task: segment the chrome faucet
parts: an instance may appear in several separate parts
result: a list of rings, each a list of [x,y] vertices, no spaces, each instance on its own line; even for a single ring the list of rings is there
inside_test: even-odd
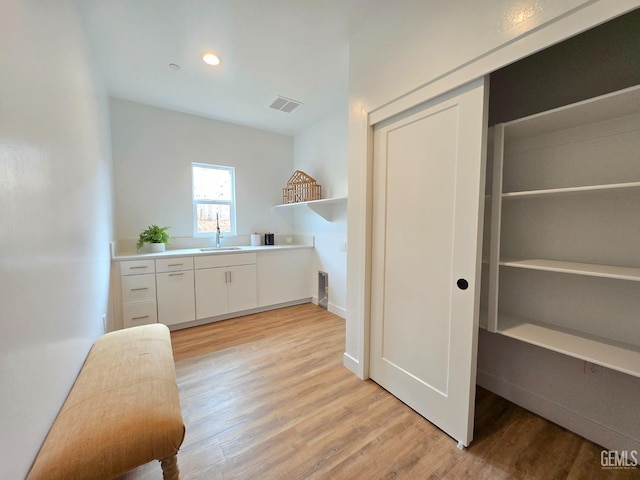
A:
[[[220,239],[224,237],[223,236],[220,230],[219,221],[219,213],[216,213],[216,237],[215,235],[216,248],[220,248]]]

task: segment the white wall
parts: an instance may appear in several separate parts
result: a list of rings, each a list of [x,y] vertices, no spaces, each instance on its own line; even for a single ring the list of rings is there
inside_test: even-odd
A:
[[[313,177],[322,186],[322,198],[333,198],[347,196],[347,148],[348,114],[346,107],[337,109],[295,137],[294,142],[294,169],[300,169]],[[315,263],[312,270],[311,284],[313,288],[311,295],[317,298],[318,291],[317,272],[322,271],[329,274],[329,310],[345,319],[346,311],[346,203],[324,206],[321,211],[327,219],[307,207],[295,207],[294,220],[296,233],[315,236]]]
[[[273,205],[282,203],[282,190],[292,172],[293,158],[293,137],[116,99],[110,99],[113,146],[115,214],[115,234],[118,239],[136,239],[141,230],[152,223],[171,226],[170,235],[174,237],[193,237],[193,218],[191,174],[191,162],[208,163],[235,167],[237,235],[247,235],[253,232],[291,233],[293,226],[292,212],[271,209]]]
[[[371,165],[370,125],[486,74],[518,59],[639,6],[639,0],[624,0],[613,2],[602,0],[547,1],[515,2],[499,0],[480,2],[472,0],[434,3],[417,0],[399,0],[370,18],[366,26],[352,38],[350,52],[348,210],[347,308],[345,365],[363,378],[368,377],[368,285],[370,249]],[[608,396],[625,395],[623,400],[615,399],[628,415],[634,414],[626,388],[616,388],[613,382],[605,384],[615,389]],[[546,398],[548,406],[557,401],[564,409],[572,410],[571,389],[561,394]],[[553,394],[548,390],[538,390],[535,382],[522,371],[523,387],[532,396]],[[523,355],[525,364],[533,365],[538,361],[536,354],[528,350],[520,354],[517,350],[500,357],[507,362],[514,361],[513,355]],[[565,373],[547,371],[557,385],[563,385]],[[606,405],[595,416],[607,422]],[[496,375],[506,382],[510,381],[498,371]],[[481,340],[479,349],[486,348],[488,344]],[[488,363],[482,363],[479,368],[490,368]],[[608,440],[603,436],[596,439],[604,443]]]
[[[0,460],[3,479],[24,478],[94,340],[103,330],[102,316],[107,313],[109,270],[109,243],[111,236],[110,158],[106,96],[94,81],[81,24],[71,1],[4,0],[0,6],[0,261]]]

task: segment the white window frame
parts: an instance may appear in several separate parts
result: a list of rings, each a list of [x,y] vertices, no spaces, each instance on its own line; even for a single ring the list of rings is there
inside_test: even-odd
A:
[[[237,232],[236,223],[235,181],[235,168],[227,166],[208,164],[196,162],[192,162],[191,166],[192,182],[193,221],[194,237],[215,237],[215,232],[198,232],[197,205],[199,204],[230,205],[230,222],[231,232],[223,232],[224,236],[236,236]],[[194,167],[221,170],[225,170],[230,173],[231,181],[231,200],[216,200],[196,199],[194,189]]]

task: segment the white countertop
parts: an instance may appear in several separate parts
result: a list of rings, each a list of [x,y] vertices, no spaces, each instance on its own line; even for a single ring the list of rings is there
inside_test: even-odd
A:
[[[218,255],[244,253],[251,252],[259,252],[310,248],[315,248],[311,245],[289,244],[284,245],[262,246],[230,246],[225,248],[234,248],[226,251],[224,246],[219,250],[214,250],[210,247],[167,250],[165,252],[143,253],[121,253],[117,254],[112,257],[112,261],[138,260],[187,256]]]

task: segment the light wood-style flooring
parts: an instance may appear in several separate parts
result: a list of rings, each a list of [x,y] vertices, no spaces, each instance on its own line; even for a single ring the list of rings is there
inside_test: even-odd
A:
[[[310,303],[178,331],[172,333],[177,376],[187,434],[178,458],[182,479],[296,480],[301,479],[373,480],[378,479],[545,479],[640,479],[640,470],[603,470],[600,465],[600,447],[481,388],[477,392],[475,439],[468,449],[461,451],[456,446],[456,442],[372,381],[361,381],[342,365],[345,337],[345,321]],[[152,462],[128,473],[122,480],[162,479],[159,462]]]

